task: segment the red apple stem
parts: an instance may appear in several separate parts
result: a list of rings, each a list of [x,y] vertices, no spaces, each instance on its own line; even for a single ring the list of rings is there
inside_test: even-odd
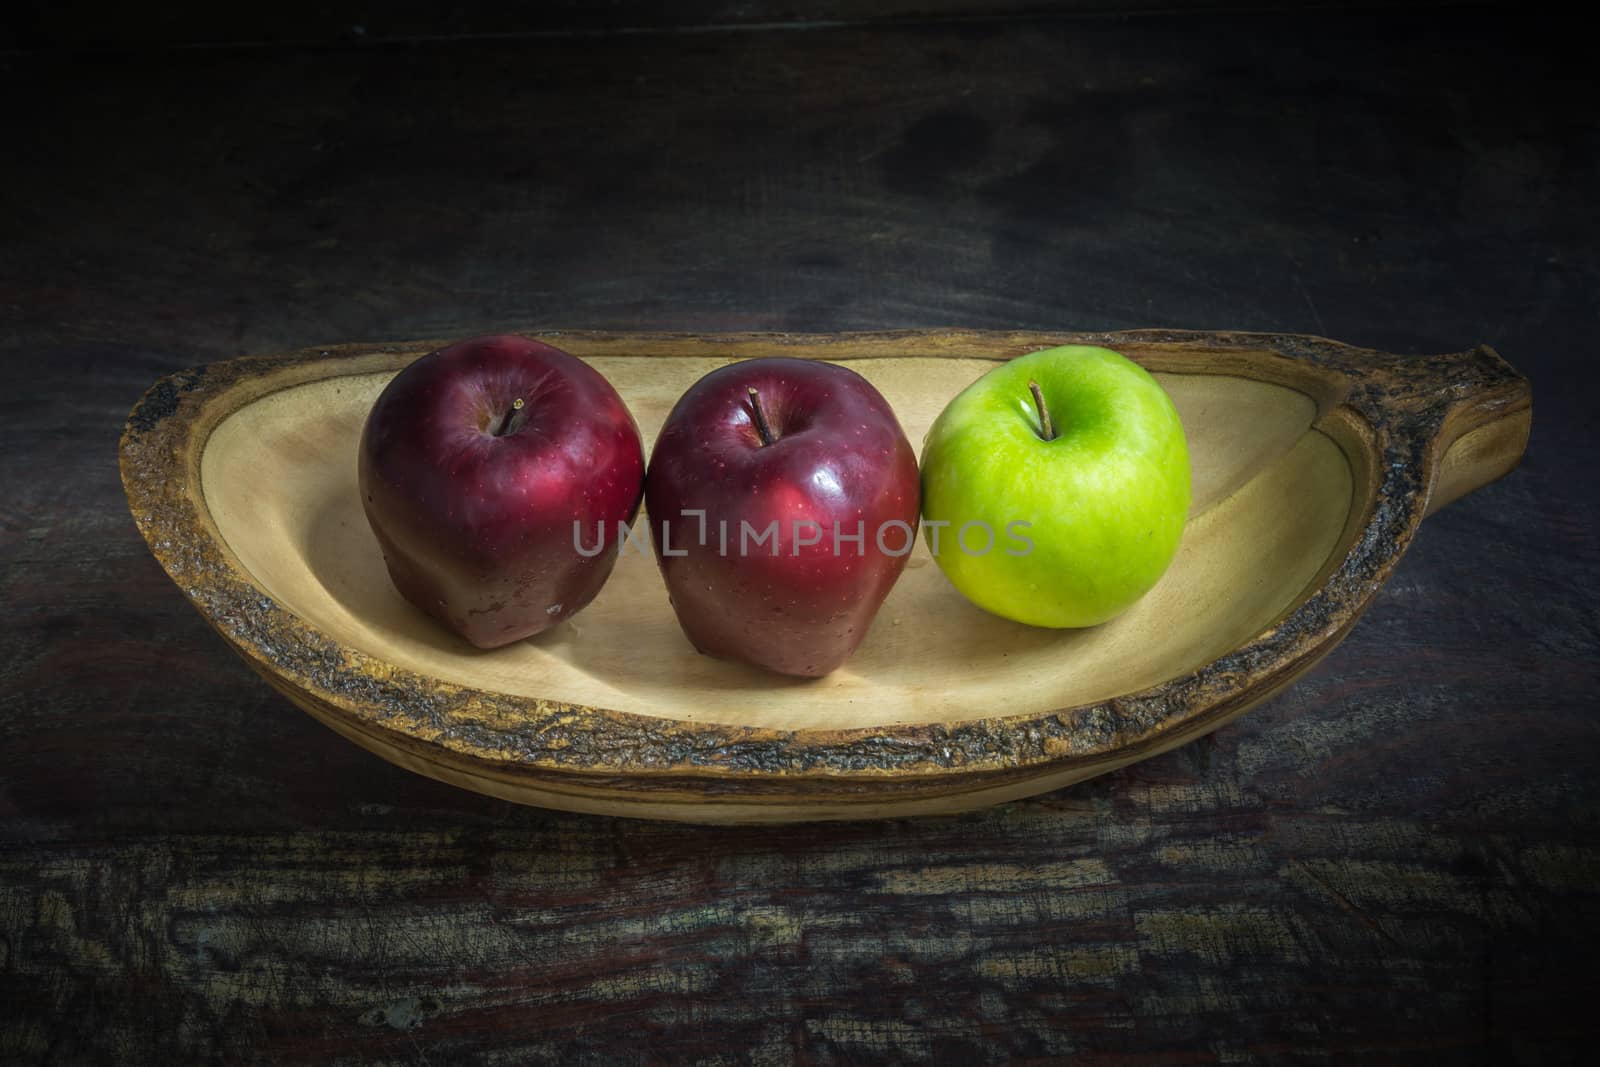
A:
[[[1055,439],[1056,435],[1050,415],[1039,385],[1036,381],[1030,380],[1028,384],[1034,400],[1040,419],[1040,435],[1043,440],[1048,441]]]
[[[524,399],[519,397],[514,400],[511,409],[507,411],[499,424],[491,433],[496,437],[503,437],[520,427],[525,420],[524,410],[525,404]]]
[[[751,386],[748,391],[755,424],[764,447],[771,445],[775,440],[760,404],[758,390]]]

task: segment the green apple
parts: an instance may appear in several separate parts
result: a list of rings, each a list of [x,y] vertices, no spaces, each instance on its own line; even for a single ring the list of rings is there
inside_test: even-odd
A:
[[[1123,612],[1154,586],[1175,556],[1190,505],[1190,468],[1184,432],[1172,400],[1149,373],[1117,352],[1100,347],[1068,345],[1032,353],[998,366],[958,394],[936,419],[925,441],[921,467],[925,535],[941,569],[960,592],[986,611],[1029,625],[1058,628],[1094,626]]]

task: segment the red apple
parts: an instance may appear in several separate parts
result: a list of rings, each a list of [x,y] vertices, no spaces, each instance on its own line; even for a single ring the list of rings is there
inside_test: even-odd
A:
[[[742,660],[784,674],[817,678],[841,666],[862,641],[880,605],[901,572],[914,544],[921,500],[916,456],[887,401],[864,377],[839,365],[789,358],[762,358],[725,366],[703,377],[682,396],[669,415],[653,449],[646,489],[652,541],[680,625],[697,650],[715,656]]]
[[[645,462],[637,425],[619,395],[601,375],[579,359],[546,344],[513,335],[470,339],[425,356],[403,369],[382,391],[366,421],[359,452],[359,475],[365,510],[396,588],[405,598],[478,647],[493,648],[533,635],[571,616],[594,599],[615,565],[619,523],[631,525],[641,500]]]

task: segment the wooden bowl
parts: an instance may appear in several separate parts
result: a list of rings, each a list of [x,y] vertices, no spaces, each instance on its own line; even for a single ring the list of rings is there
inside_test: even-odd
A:
[[[919,332],[829,335],[538,334],[599,368],[626,398],[650,446],[673,401],[701,374],[729,361],[772,354],[845,362],[868,377],[892,403],[916,443],[948,400],[997,361],[1068,341],[1109,345],[1152,370],[1174,398],[1188,434],[1193,464],[1194,510],[1176,561],[1156,589],[1121,618],[1087,631],[1048,631],[1012,624],[969,605],[920,546],[854,659],[824,680],[794,681],[698,655],[679,631],[653,560],[628,551],[600,596],[570,623],[512,647],[479,652],[430,622],[394,592],[357,498],[356,446],[366,413],[389,377],[438,343],[352,346],[225,362],[164,377],[132,410],[121,444],[121,470],[131,510],[154,555],[211,625],[277,690],[341,734],[401,766],[472,790],[554,808],[706,822],[773,821],[891,816],[963,810],[1057,788],[1195,739],[1283,689],[1335,647],[1375,595],[1428,512],[1512,470],[1524,451],[1532,419],[1529,384],[1491,350],[1405,358],[1303,336],[1142,331],[1114,334]]]

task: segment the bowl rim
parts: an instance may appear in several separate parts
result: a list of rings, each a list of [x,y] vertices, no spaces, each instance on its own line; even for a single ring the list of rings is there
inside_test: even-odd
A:
[[[1352,466],[1353,502],[1346,528],[1318,575],[1276,624],[1220,657],[1157,685],[1090,704],[1012,714],[989,708],[968,720],[817,730],[778,730],[670,718],[488,691],[421,675],[340,643],[274,600],[232,553],[204,504],[199,464],[211,431],[232,412],[273,392],[331,377],[391,371],[449,341],[321,346],[271,356],[248,356],[174,372],[155,383],[131,410],[120,442],[119,463],[130,510],[152,553],[201,614],[256,671],[309,711],[418,757],[498,774],[603,787],[647,781],[663,788],[724,784],[742,793],[814,791],[844,795],[889,784],[969,786],[1128,759],[1193,735],[1283,688],[1341,641],[1395,567],[1426,513],[1444,445],[1485,422],[1531,404],[1528,383],[1487,346],[1439,356],[1397,356],[1313,336],[1275,333],[1145,330],[1114,332],[919,330],[820,334],[744,333],[716,334],[535,330],[523,333],[585,357],[689,355],[745,358],[766,353],[837,359],[941,357],[1004,360],[1057,344],[1095,344],[1121,350],[1154,372],[1233,375],[1284,385],[1311,396],[1318,410],[1310,427],[1332,436]]]

